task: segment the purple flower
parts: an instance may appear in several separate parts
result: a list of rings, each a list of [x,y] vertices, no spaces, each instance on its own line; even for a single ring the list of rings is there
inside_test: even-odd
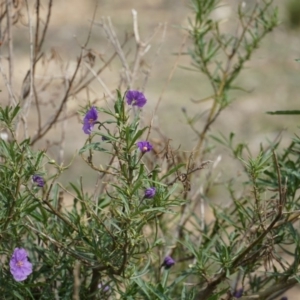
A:
[[[90,134],[98,118],[98,112],[96,108],[95,107],[91,107],[91,108],[86,114],[83,121],[83,128],[84,133],[89,134]]]
[[[154,197],[156,193],[156,188],[154,187],[149,187],[151,188],[147,188],[145,191],[145,193],[144,197],[148,199],[150,199]]]
[[[243,294],[243,288],[239,288],[241,289],[237,289],[233,294],[233,297],[237,298],[241,298]]]
[[[41,176],[37,175],[33,175],[32,178],[33,182],[39,187],[43,187],[45,185],[45,181],[44,180]]]
[[[170,256],[166,256],[163,262],[162,266],[166,267],[165,268],[165,269],[169,269],[170,268],[175,264],[175,260],[171,257]]]
[[[127,103],[130,105],[135,106],[139,106],[137,107],[141,108],[146,104],[147,100],[142,92],[137,91],[133,90],[128,90],[126,94]]]
[[[104,285],[101,283],[98,284],[98,289],[100,289],[104,292],[106,293],[107,292],[111,289],[110,288],[108,285]]]
[[[15,248],[15,249],[11,258],[10,263],[10,271],[16,281],[22,281],[26,279],[32,272],[32,265],[28,260],[28,256],[26,250],[22,248]]]
[[[153,148],[153,146],[147,141],[141,141],[137,143],[137,145],[141,152],[144,153],[151,151]]]

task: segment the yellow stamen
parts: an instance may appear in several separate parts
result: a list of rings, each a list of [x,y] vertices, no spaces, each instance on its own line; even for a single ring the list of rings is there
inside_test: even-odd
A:
[[[22,267],[23,265],[23,261],[18,261],[17,264],[18,267]]]

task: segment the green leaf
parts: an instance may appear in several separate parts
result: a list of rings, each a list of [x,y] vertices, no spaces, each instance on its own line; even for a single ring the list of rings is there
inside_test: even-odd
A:
[[[86,145],[80,149],[79,154],[81,154],[88,150],[92,150],[97,151],[111,153],[106,149],[101,147],[101,143],[100,142],[96,142],[94,143],[90,143]]]
[[[300,114],[300,110],[285,110],[281,111],[275,111],[271,112],[273,111],[266,112],[267,114],[274,115],[298,115]]]
[[[104,113],[115,117],[115,114],[111,111],[104,108],[99,108],[99,111],[104,112]]]
[[[28,214],[32,214],[30,213],[33,212],[39,205],[39,203],[36,203],[30,206],[27,206],[25,211],[27,215]]]
[[[114,120],[107,120],[103,122],[101,123],[103,124],[114,124],[118,123]]]
[[[76,187],[75,184],[74,184],[70,182],[69,185],[70,183],[70,185],[74,190],[76,194],[79,199],[82,199],[83,195],[81,195],[81,190],[80,192],[79,188]]]
[[[101,133],[96,132],[95,135],[99,135],[99,136],[107,138],[105,139],[107,140],[103,142],[109,142],[113,141],[117,142],[118,140],[117,138],[109,134],[104,134],[100,132]]]
[[[13,110],[11,113],[11,120],[13,120],[19,112],[20,110],[20,108],[19,103]]]
[[[139,278],[143,276],[149,272],[149,267],[151,263],[151,260],[149,256],[148,258],[147,265],[146,263],[144,267],[137,275],[136,273],[131,277],[131,281],[132,280]]]
[[[135,280],[134,278],[134,281],[139,287],[145,295],[146,296],[147,296],[149,300],[153,299],[152,298],[148,291],[149,289],[149,287],[145,281],[140,278],[136,278]]]
[[[161,179],[162,180],[167,177],[174,173],[175,172],[182,167],[186,165],[185,163],[181,163],[177,165],[169,170]]]
[[[148,127],[146,127],[142,129],[137,131],[137,132],[132,139],[129,145],[128,146],[128,150],[130,149],[137,140],[138,139],[141,137],[144,132]]]

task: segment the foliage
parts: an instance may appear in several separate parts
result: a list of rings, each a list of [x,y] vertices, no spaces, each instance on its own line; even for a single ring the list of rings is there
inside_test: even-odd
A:
[[[193,151],[188,152],[172,148],[172,143],[161,131],[143,118],[143,113],[149,109],[147,95],[142,92],[150,75],[140,70],[142,57],[149,51],[149,41],[142,42],[138,33],[136,12],[133,11],[134,34],[137,50],[134,61],[129,64],[124,53],[124,45],[117,40],[110,19],[102,19],[101,26],[116,51],[101,69],[93,71],[95,55],[88,47],[89,37],[83,46],[73,74],[62,83],[65,89],[61,100],[44,124],[42,116],[42,97],[35,74],[49,22],[52,4],[50,0],[44,30],[39,36],[39,26],[35,26],[34,40],[29,70],[24,80],[19,102],[13,89],[12,70],[5,76],[9,105],[0,107],[1,128],[5,133],[0,140],[0,195],[0,249],[1,253],[0,292],[3,299],[183,299],[273,299],[297,284],[299,272],[299,235],[294,223],[299,219],[300,139],[297,135],[288,147],[281,146],[279,140],[260,147],[258,155],[252,155],[246,143],[235,141],[235,134],[208,134],[213,124],[225,108],[232,104],[231,91],[238,88],[236,80],[262,39],[277,25],[277,10],[273,8],[272,1],[261,1],[245,7],[242,2],[236,11],[239,22],[237,31],[225,26],[213,14],[221,8],[218,0],[191,0],[192,16],[186,29],[193,44],[188,51],[192,61],[192,69],[204,73],[211,86],[212,95],[194,102],[212,101],[203,129],[198,130],[199,115],[190,116],[183,110],[187,122],[198,137]],[[69,166],[53,158],[46,150],[37,150],[36,143],[40,142],[66,118],[66,103],[84,89],[88,90],[91,80],[89,70],[102,84],[108,101],[105,106],[87,98],[88,104],[80,108],[80,117],[83,122],[81,134],[87,138],[78,154],[90,169],[88,180],[96,179],[95,189],[91,191],[85,186],[83,176],[65,186],[60,182],[61,174],[70,174]],[[215,153],[215,147],[225,147],[242,168],[244,182],[215,176],[219,161]],[[100,75],[114,57],[119,57],[122,64],[119,88],[112,91],[100,80]],[[226,196],[221,194],[218,206],[210,197],[215,187],[220,184],[228,190],[229,204],[222,201]],[[32,136],[28,128],[28,114],[34,99],[36,104],[36,131]],[[7,34],[11,33],[12,2],[6,1]],[[141,91],[133,90],[139,74],[145,74]],[[27,266],[27,273],[23,277],[11,270],[12,263],[14,268]],[[19,260],[11,254],[18,253],[29,255]],[[107,158],[105,166],[99,165],[99,156]],[[62,152],[64,142],[64,132],[58,146]],[[66,205],[65,194],[71,197],[71,206]],[[9,63],[14,58],[8,44]],[[35,8],[39,12],[41,2],[37,1]],[[42,25],[38,16],[35,24]],[[18,22],[18,13],[14,20]]]

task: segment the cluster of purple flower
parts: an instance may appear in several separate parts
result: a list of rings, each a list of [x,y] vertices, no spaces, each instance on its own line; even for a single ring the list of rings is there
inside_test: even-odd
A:
[[[94,126],[97,122],[98,118],[98,113],[96,107],[92,107],[86,114],[83,121],[83,130],[85,134],[90,134]],[[142,92],[134,90],[129,90],[126,94],[127,104],[141,108],[146,104],[147,100]],[[153,146],[147,141],[139,141],[136,145],[143,154],[152,150]],[[151,187],[146,189],[144,194],[144,198],[151,199],[155,196],[156,192],[156,187]],[[162,265],[166,269],[171,268],[175,263],[172,257],[166,256]],[[102,284],[99,284],[99,288],[104,289],[102,290],[106,291],[110,290],[108,286],[102,286]]]
[[[22,281],[26,280],[28,276],[32,273],[32,265],[30,261],[28,259],[28,255],[26,250],[22,248],[15,248],[10,261],[10,271],[13,276],[14,279],[19,282]],[[163,266],[167,269],[171,268],[175,263],[175,262],[170,256],[166,256],[162,265]],[[99,290],[100,289],[104,292],[108,292],[110,288],[108,285],[103,285],[101,282],[98,286]]]
[[[32,181],[39,187],[43,187],[45,185],[45,181],[44,180],[41,176],[37,175],[33,175],[32,177]]]
[[[91,107],[87,112],[84,118],[83,123],[83,128],[82,128],[85,134],[91,134],[95,124],[97,123],[98,117],[98,112],[96,108],[95,107]],[[142,92],[134,90],[130,90],[126,92],[126,97],[128,105],[136,106],[140,108],[141,108],[146,104],[147,100]],[[143,154],[152,150],[153,146],[147,141],[141,141],[136,144],[139,149]]]
[[[98,120],[98,112],[96,108],[95,107],[91,107],[89,111],[86,114],[83,121],[83,128],[84,133],[89,134],[90,134]],[[142,92],[134,90],[129,90],[126,94],[127,104],[141,108],[146,104],[147,100]],[[136,145],[142,153],[143,154],[152,150],[153,146],[147,141],[139,141]],[[149,198],[147,199],[153,198],[157,190],[153,187],[145,190],[145,198]]]
[[[235,290],[232,295],[233,295],[233,297],[237,298],[241,298],[243,295],[243,288],[238,288],[240,289]]]
[[[98,117],[98,112],[96,108],[95,107],[91,107],[91,108],[86,114],[83,121],[83,128],[84,133],[89,134],[90,134],[93,128],[97,121]]]
[[[83,128],[82,128],[85,134],[91,134],[95,124],[97,123],[98,117],[98,112],[96,108],[97,107],[91,107],[87,112],[84,118],[83,123]],[[129,90],[126,94],[127,104],[141,108],[146,104],[147,100],[142,92],[134,90]],[[147,141],[141,141],[137,143],[137,146],[143,154],[152,150],[153,146]]]
[[[28,255],[25,249],[21,248],[15,248],[15,249],[11,258],[10,263],[10,271],[16,281],[22,281],[26,279],[32,272],[32,265],[28,259]]]
[[[151,188],[147,188],[145,191],[144,198],[149,199],[153,198],[155,196],[156,192],[156,188],[154,187],[149,187]]]
[[[85,134],[91,134],[92,129],[93,131],[94,126],[97,122],[98,118],[98,112],[96,108],[95,107],[91,107],[89,111],[86,114],[83,121],[83,128],[82,128]],[[130,90],[126,92],[126,97],[128,105],[136,106],[140,108],[141,108],[146,104],[147,100],[142,92],[141,92],[134,90]]]
[[[153,148],[153,146],[147,141],[139,141],[137,144],[137,146],[139,149],[143,154],[152,150]]]
[[[110,286],[109,285],[105,285],[101,283],[98,284],[98,289],[99,289],[103,292],[105,293],[109,291],[110,290]]]
[[[146,104],[147,100],[142,92],[141,92],[134,90],[129,90],[128,92],[127,90],[126,97],[128,105],[136,106],[140,108],[141,108]]]
[[[164,260],[161,266],[162,266],[166,269],[170,269],[175,263],[175,260],[170,256],[166,256],[164,259]]]

